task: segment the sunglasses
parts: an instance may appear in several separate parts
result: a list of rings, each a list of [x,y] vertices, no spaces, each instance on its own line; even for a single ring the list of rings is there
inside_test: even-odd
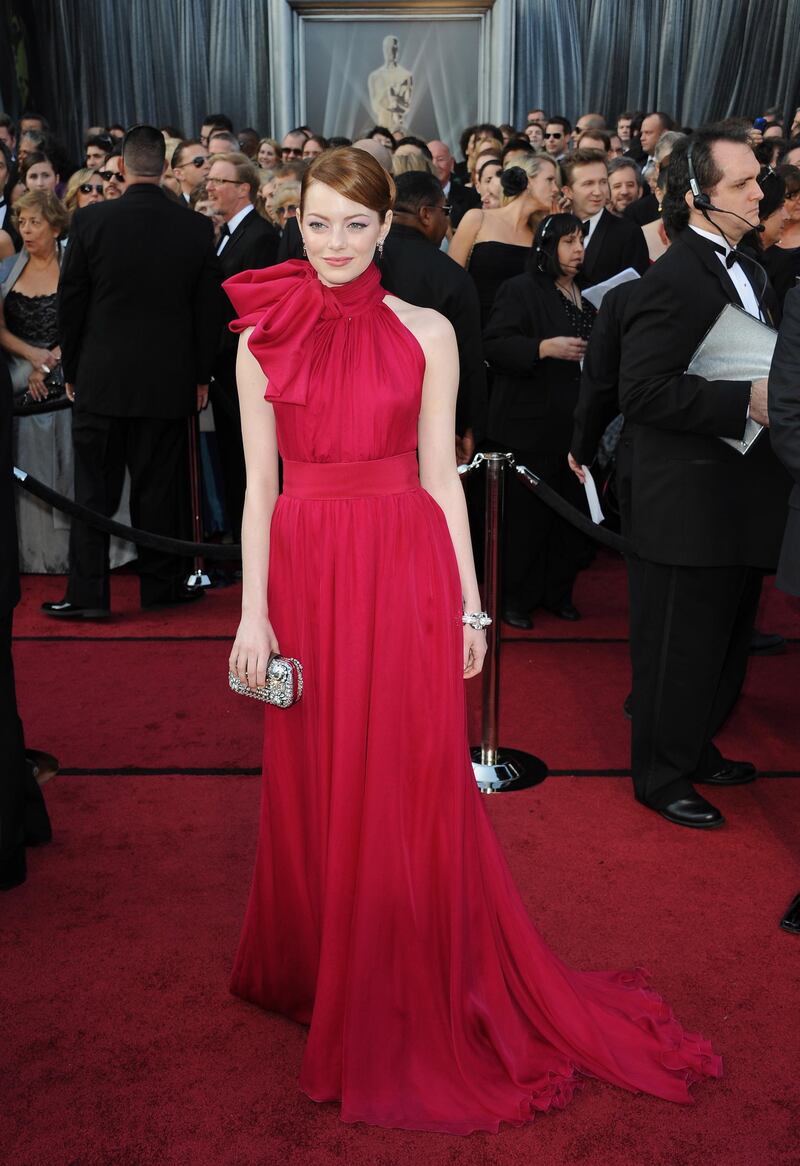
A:
[[[94,184],[86,182],[80,185],[78,189],[80,193],[87,194],[95,193],[102,194],[103,192],[103,188],[102,184]]]
[[[300,149],[285,147],[281,148],[281,153],[283,157],[295,157],[302,158],[302,148]]]
[[[121,174],[115,171],[104,170],[99,172],[100,177],[102,178],[104,182],[109,182],[114,181],[121,184],[124,184],[126,180]]]
[[[544,137],[547,138],[552,138],[554,139],[561,138],[564,136],[563,132],[545,132]]]
[[[178,165],[181,167],[188,165],[192,165],[199,169],[203,167],[207,162],[208,160],[206,156],[197,156],[190,159],[182,161]]]
[[[284,216],[290,212],[297,212],[298,208],[295,204],[290,204],[278,207],[275,213],[280,217]]]

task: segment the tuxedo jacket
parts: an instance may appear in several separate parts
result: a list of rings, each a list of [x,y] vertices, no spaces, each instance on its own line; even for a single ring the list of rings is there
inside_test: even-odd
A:
[[[559,464],[567,458],[572,430],[572,420],[580,386],[580,362],[538,357],[541,340],[561,336],[573,336],[574,332],[561,296],[550,276],[524,272],[500,285],[484,334],[484,353],[493,373],[487,436],[495,442],[517,449],[532,452]]]
[[[640,557],[667,564],[690,566],[747,566],[770,569],[776,565],[786,517],[789,479],[773,452],[767,434],[763,432],[745,456],[718,439],[743,437],[751,390],[750,381],[709,381],[686,372],[696,348],[726,304],[742,305],[734,286],[712,243],[687,228],[653,266],[646,278],[634,284],[624,316],[620,384],[620,404],[627,423],[635,426],[632,460],[631,541]],[[777,310],[768,288],[767,311]],[[760,291],[760,280],[753,279],[755,289]]]
[[[641,228],[612,214],[604,208],[585,251],[583,264],[578,281],[581,287],[589,287],[602,282],[629,267],[633,268],[642,276],[650,265],[648,249]]]
[[[279,234],[275,227],[264,219],[253,208],[238,225],[229,238],[218,258],[223,280],[243,271],[273,266],[278,260]],[[235,311],[225,296],[224,320],[213,373],[217,379],[234,382],[238,336],[229,331],[228,323],[235,318]]]
[[[451,177],[449,190],[445,200],[451,207],[450,223],[454,231],[457,227],[467,210],[481,207],[481,199],[475,188],[464,185],[454,173]]]
[[[152,184],[132,183],[121,198],[78,210],[73,217],[60,275],[58,301],[59,328],[65,379],[76,384],[76,408],[104,415],[173,418],[190,414],[196,406],[196,385],[208,383],[222,309],[218,265],[213,251],[211,220],[187,210]]]
[[[412,304],[436,309],[449,320],[455,331],[459,354],[460,375],[456,411],[456,432],[462,436],[470,427],[478,443],[485,435],[488,400],[485,370],[481,341],[480,308],[474,282],[467,272],[414,228],[394,223],[386,238],[383,255],[380,262],[381,282],[386,291]]]
[[[631,281],[612,289],[604,297],[592,330],[582,368],[578,401],[574,415],[574,424],[570,450],[579,464],[591,465],[603,434],[608,425],[621,411],[619,401],[619,377],[622,342],[622,326],[625,309],[637,282]]]
[[[794,480],[789,501],[787,522],[781,550],[777,581],[779,586],[795,595],[800,594],[800,288],[794,288],[787,293],[784,303],[784,311],[769,378],[769,392],[770,440],[773,449]]]

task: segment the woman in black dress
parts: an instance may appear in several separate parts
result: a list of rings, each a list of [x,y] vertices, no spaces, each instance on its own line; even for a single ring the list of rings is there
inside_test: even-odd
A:
[[[506,281],[498,291],[484,337],[484,354],[494,374],[488,429],[490,441],[511,452],[569,501],[585,510],[585,496],[566,463],[580,383],[581,364],[596,312],[582,296],[575,280],[584,261],[583,224],[572,214],[549,215],[538,228],[525,273]],[[580,618],[571,598],[575,578],[587,555],[587,538],[548,508],[512,474],[506,495],[503,579],[503,618],[514,627],[532,628],[531,612],[540,605],[567,621]]]

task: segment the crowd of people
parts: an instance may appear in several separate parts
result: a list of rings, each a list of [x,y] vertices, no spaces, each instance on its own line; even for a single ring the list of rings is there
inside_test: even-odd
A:
[[[162,126],[164,165],[146,178],[174,208],[207,219],[207,232],[194,232],[194,247],[206,247],[201,338],[189,316],[175,322],[163,350],[174,344],[175,328],[187,328],[204,355],[193,373],[197,394],[182,395],[172,414],[183,417],[211,402],[214,436],[203,435],[206,536],[240,541],[246,478],[236,379],[236,341],[226,326],[233,316],[220,284],[238,273],[305,257],[298,217],[304,173],[315,157],[352,143],[375,158],[396,182],[394,218],[380,262],[384,289],[408,302],[438,309],[454,326],[461,362],[454,442],[460,463],[481,447],[509,449],[579,510],[587,509],[583,489],[588,465],[609,480],[606,500],[631,535],[630,475],[617,473],[616,488],[607,468],[627,463],[635,398],[621,411],[619,398],[620,322],[636,282],[655,289],[661,262],[688,224],[665,213],[676,162],[683,183],[688,148],[698,135],[662,111],[582,114],[576,122],[534,107],[523,126],[478,124],[464,130],[455,153],[449,143],[372,127],[359,138],[325,138],[306,125],[290,129],[279,142],[248,126],[237,131],[225,114],[207,114],[193,137],[172,125]],[[125,230],[125,218],[98,209],[123,197],[132,216],[141,178],[125,159],[126,130],[119,125],[89,127],[79,166],[72,165],[42,116],[28,113],[16,124],[0,114],[0,287],[0,344],[11,367],[16,406],[16,457],[24,467],[65,495],[81,480],[78,499],[107,515],[126,515],[125,470],[131,479],[131,513],[142,515],[144,486],[154,477],[168,476],[171,489],[144,505],[148,521],[169,536],[188,536],[186,448],[178,440],[164,466],[120,440],[113,443],[115,463],[97,474],[98,436],[82,451],[80,409],[63,408],[86,388],[86,369],[60,359],[64,332],[85,327],[85,309],[72,321],[73,304],[100,275],[113,233]],[[756,315],[777,326],[783,301],[800,274],[800,109],[788,123],[772,108],[756,119],[732,118],[718,127],[722,142],[741,144],[753,166],[756,196],[735,228],[710,227],[737,262],[729,269],[757,285]],[[530,629],[538,607],[568,621],[582,618],[572,598],[576,576],[593,558],[586,536],[548,508],[515,477],[510,481],[505,515],[502,614],[509,626]],[[19,515],[22,570],[70,574],[67,596],[44,605],[52,617],[95,619],[109,614],[108,568],[134,553],[125,543],[111,550],[106,535],[91,536],[33,499],[23,500]],[[158,562],[159,585],[147,581],[149,556],[139,552],[143,602],[192,602],[201,595],[181,588],[182,560]],[[132,279],[144,301],[158,294],[164,276],[156,255],[148,269],[133,253],[109,278]],[[121,346],[114,354],[129,390],[105,394],[118,404],[97,409],[135,415],[131,402],[148,395]],[[744,650],[780,650],[780,637],[753,632]],[[700,234],[716,208],[708,197],[694,212]],[[98,266],[90,267],[85,248],[100,226]],[[81,548],[94,542],[91,570]],[[685,547],[677,547],[675,561],[692,560]],[[657,808],[651,789],[641,799]],[[473,535],[481,522],[473,506]]]

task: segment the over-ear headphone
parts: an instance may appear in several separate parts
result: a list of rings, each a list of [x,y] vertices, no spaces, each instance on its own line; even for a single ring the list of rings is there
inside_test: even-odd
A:
[[[550,225],[553,217],[552,215],[548,215],[546,219],[543,221],[535,248],[536,264],[538,270],[544,274],[546,271],[546,262],[547,256],[543,245]]]
[[[693,162],[693,156],[694,142],[691,142],[687,154],[687,162],[689,182],[689,188],[693,196],[693,205],[697,210],[709,209],[711,206],[709,195],[701,191],[694,167]]]

